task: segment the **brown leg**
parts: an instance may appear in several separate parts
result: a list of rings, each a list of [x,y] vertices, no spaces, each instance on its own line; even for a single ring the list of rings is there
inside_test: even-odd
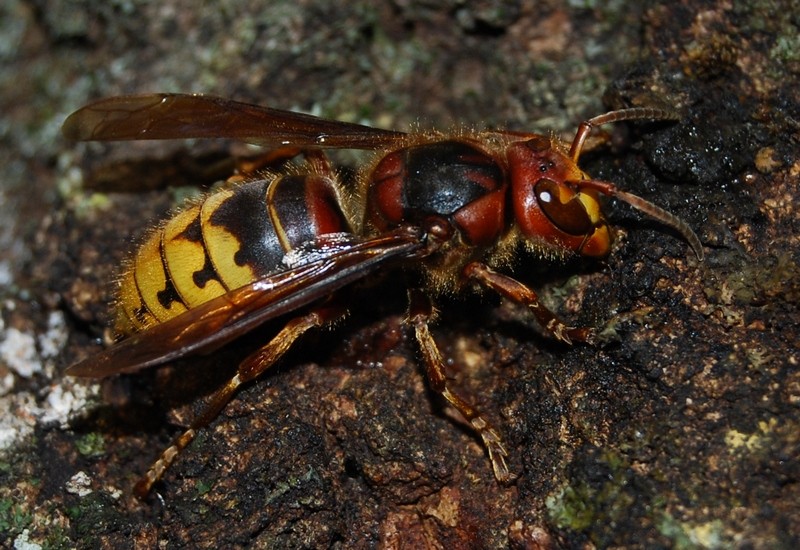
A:
[[[311,149],[307,150],[294,146],[284,146],[252,157],[236,159],[236,172],[226,180],[226,183],[238,183],[258,176],[259,172],[267,170],[277,170],[281,165],[302,154],[310,166],[310,171],[317,174],[334,177],[335,172],[327,156],[323,151]]]
[[[410,290],[409,322],[414,326],[416,336],[426,367],[427,378],[432,389],[440,394],[453,406],[458,410],[480,436],[489,454],[496,479],[501,482],[508,482],[511,477],[505,459],[507,453],[497,432],[479,411],[458,395],[452,392],[447,385],[444,361],[438,348],[429,330],[428,322],[432,315],[432,306],[427,297],[417,290]]]
[[[540,325],[556,338],[570,345],[573,341],[585,342],[590,344],[594,342],[595,335],[592,328],[572,328],[567,326],[543,305],[539,301],[535,292],[523,284],[514,279],[496,272],[480,262],[474,262],[467,265],[464,270],[465,276],[476,281],[482,285],[495,291],[513,301],[526,306],[531,310]]]
[[[283,163],[288,161],[302,153],[302,149],[294,146],[284,146],[250,157],[237,159],[236,166],[236,176],[232,177],[239,179],[246,179],[254,177],[258,172],[272,168],[276,168]]]
[[[193,441],[198,430],[209,424],[229,402],[238,388],[243,384],[256,378],[283,356],[295,341],[309,329],[321,326],[338,318],[341,313],[340,308],[317,308],[303,316],[290,320],[272,340],[247,357],[238,367],[237,374],[213,394],[202,412],[192,423],[161,455],[134,487],[134,493],[140,498],[146,497],[154,483],[158,481],[183,449]]]

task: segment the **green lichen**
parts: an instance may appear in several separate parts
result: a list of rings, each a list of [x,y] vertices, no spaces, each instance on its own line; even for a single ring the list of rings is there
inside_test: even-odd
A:
[[[669,514],[664,513],[657,524],[658,531],[665,537],[671,541],[671,547],[677,550],[686,550],[700,548],[716,549],[726,547],[722,522],[717,520],[699,524],[679,521]]]
[[[0,532],[6,533],[8,537],[12,537],[30,526],[33,518],[31,513],[23,506],[15,503],[13,498],[4,498],[0,500]]]
[[[65,512],[70,521],[74,537],[86,543],[88,547],[93,547],[92,541],[101,533],[107,530],[109,525],[118,520],[119,512],[114,505],[114,501],[106,492],[94,492],[78,500],[77,505],[66,507]]]
[[[105,441],[102,435],[97,433],[89,433],[77,439],[75,443],[79,453],[83,456],[88,458],[101,456],[106,453],[105,445]]]
[[[550,518],[558,527],[581,532],[594,530],[595,526],[621,519],[627,514],[627,510],[633,503],[633,497],[626,489],[628,474],[628,468],[620,456],[612,451],[605,451],[601,462],[608,466],[610,471],[607,481],[599,485],[580,480],[565,486],[556,494],[547,498],[546,503]]]

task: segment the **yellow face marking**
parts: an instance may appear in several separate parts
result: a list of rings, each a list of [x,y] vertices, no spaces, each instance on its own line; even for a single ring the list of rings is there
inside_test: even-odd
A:
[[[202,205],[200,215],[203,239],[212,264],[223,284],[229,289],[239,288],[253,281],[255,277],[253,270],[248,265],[238,265],[235,261],[235,255],[241,249],[241,244],[234,234],[222,225],[215,225],[210,219],[214,212],[235,192],[232,188],[210,195]]]
[[[200,205],[195,205],[172,218],[164,228],[162,236],[162,253],[170,276],[177,293],[190,309],[225,293],[226,289],[216,277],[205,250],[200,229]]]
[[[578,193],[577,196],[580,201],[583,205],[586,212],[593,225],[597,223],[604,217],[598,200],[595,194],[585,190]]]
[[[589,238],[581,250],[581,253],[587,256],[598,257],[602,257],[608,254],[611,244],[611,235],[608,224],[605,221],[596,193],[590,190],[584,190],[577,194],[577,195],[595,229],[593,234]]]
[[[161,254],[161,231],[154,231],[139,250],[135,262],[134,274],[136,282],[143,300],[150,312],[160,321],[169,319],[187,311],[187,307],[181,302],[167,276]]]

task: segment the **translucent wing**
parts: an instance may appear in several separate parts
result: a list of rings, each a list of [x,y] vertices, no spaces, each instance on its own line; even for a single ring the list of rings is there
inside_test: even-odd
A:
[[[406,135],[402,132],[380,129],[357,124],[325,119],[310,115],[264,107],[211,96],[184,94],[147,94],[115,97],[100,100],[85,106],[70,115],[63,124],[62,132],[68,139],[81,141],[98,140],[141,140],[195,138],[228,138],[250,143],[275,147],[290,146],[324,148],[376,149],[402,141]]]
[[[128,373],[168,362],[191,354],[208,353],[270,320],[326,297],[348,284],[363,278],[393,260],[411,257],[424,249],[424,239],[419,229],[405,227],[378,237],[360,240],[352,236],[347,239],[324,237],[325,242],[315,243],[307,253],[298,254],[302,264],[255,281],[194,308],[172,319],[129,337],[99,353],[71,366],[66,371],[68,375],[99,378],[119,373]]]

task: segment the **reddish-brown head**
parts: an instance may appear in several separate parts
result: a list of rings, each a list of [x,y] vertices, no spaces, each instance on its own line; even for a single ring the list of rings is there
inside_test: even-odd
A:
[[[536,136],[530,139],[511,144],[508,149],[508,162],[511,186],[511,200],[516,224],[526,240],[550,245],[562,250],[576,252],[585,256],[600,257],[607,255],[610,249],[611,237],[608,225],[601,211],[596,190],[581,187],[580,182],[588,178],[569,157],[554,146],[548,137]]]

